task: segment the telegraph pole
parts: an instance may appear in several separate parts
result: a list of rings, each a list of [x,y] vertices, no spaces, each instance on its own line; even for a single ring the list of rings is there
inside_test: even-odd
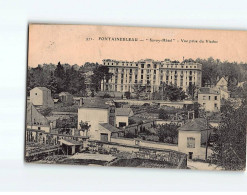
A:
[[[208,146],[208,138],[209,140],[208,136],[208,132],[209,128],[208,119],[207,115],[205,116],[206,120],[206,129],[207,133],[206,142],[206,148],[205,159],[207,162],[207,158]]]

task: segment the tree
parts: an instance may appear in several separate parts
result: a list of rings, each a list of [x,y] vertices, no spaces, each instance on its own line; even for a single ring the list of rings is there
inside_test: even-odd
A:
[[[136,124],[136,121],[134,119],[130,118],[129,121],[129,125]]]
[[[167,119],[170,117],[168,115],[164,109],[159,109],[159,119]]]
[[[51,90],[51,94],[53,95],[57,93],[57,87],[58,87],[56,78],[54,76],[53,72],[51,72],[50,77],[46,86],[47,88]]]
[[[139,99],[141,95],[145,90],[146,92],[146,86],[143,86],[139,84],[135,84],[133,87],[134,93],[136,94],[136,98]]]
[[[200,104],[197,102],[196,101],[193,105],[194,115],[195,118],[199,118]]]
[[[124,93],[124,96],[128,99],[130,99],[131,95],[132,94],[128,91]]]
[[[175,140],[178,136],[178,126],[175,124],[167,124],[163,125],[158,128],[157,135],[159,137],[159,141],[161,142],[165,142],[174,144],[175,142]]]
[[[191,97],[193,101],[195,97],[195,95],[197,88],[194,84],[190,84],[188,87],[187,92]]]
[[[65,73],[64,68],[60,63],[59,61],[58,64],[54,72],[54,76],[56,77],[57,83],[57,93],[59,93],[65,91],[66,87]]]
[[[90,125],[86,122],[81,121],[79,125],[80,125],[80,129],[83,133],[84,135],[84,131],[86,136],[87,136],[87,134],[91,126],[92,125]]]
[[[247,106],[245,101],[240,108],[234,109],[230,102],[226,102],[224,106],[222,106],[222,120],[219,128],[214,132],[217,138],[212,148],[213,152],[211,159],[212,163],[222,167],[226,170],[241,170],[245,169],[246,164],[246,130],[247,124],[246,120],[247,116]]]
[[[105,81],[107,84],[109,80],[112,76],[114,74],[109,72],[109,67],[101,65],[97,66],[93,71],[94,75],[93,73],[92,78],[93,85],[96,91],[100,91],[99,90],[101,87],[101,81],[103,81],[103,90],[102,88],[103,92],[105,90],[104,86],[105,88]]]
[[[171,101],[183,100],[184,99],[187,97],[185,93],[182,88],[180,88],[174,85],[165,85],[167,84],[164,85],[163,96],[164,98],[162,99],[167,99]]]

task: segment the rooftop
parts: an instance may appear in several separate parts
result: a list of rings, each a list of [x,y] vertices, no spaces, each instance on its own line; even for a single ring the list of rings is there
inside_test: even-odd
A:
[[[106,102],[107,100],[100,98],[83,98],[83,105],[79,108],[96,108],[107,109],[111,106],[108,104],[106,104]]]
[[[116,132],[123,131],[107,123],[101,123],[98,125],[100,125],[111,132]]]
[[[198,92],[198,94],[219,94],[219,91],[216,90],[212,88],[206,87],[201,87]]]
[[[197,119],[193,119],[188,122],[182,126],[178,128],[178,130],[183,131],[203,131],[211,128],[211,125],[208,125],[207,127],[207,123],[206,119],[202,118],[195,118]]]
[[[116,114],[116,116],[130,116],[132,111],[132,109],[130,108],[116,108],[115,112]]]
[[[33,88],[33,89],[37,88],[43,91],[50,91],[48,88],[44,87],[37,87]]]
[[[59,96],[68,95],[72,95],[68,92],[63,92],[59,93]]]
[[[60,142],[66,145],[71,146],[78,145],[82,145],[83,143],[84,142],[77,141],[70,139],[69,139],[63,138],[65,139],[57,140]]]

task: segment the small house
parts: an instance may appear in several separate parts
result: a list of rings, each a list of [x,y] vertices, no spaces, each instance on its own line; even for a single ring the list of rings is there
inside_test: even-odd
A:
[[[198,102],[205,110],[206,111],[215,112],[219,112],[220,110],[221,102],[220,93],[219,91],[212,88],[204,87],[203,87],[199,89],[198,96]]]
[[[63,92],[59,93],[59,99],[62,103],[71,104],[73,103],[73,95],[69,94],[71,93],[66,92]]]
[[[26,124],[28,129],[37,130],[41,130],[47,132],[51,131],[50,130],[50,122],[46,117],[42,115],[32,103],[28,103],[27,108],[27,113]]]
[[[116,127],[121,127],[128,126],[129,124],[129,117],[133,116],[134,114],[131,108],[116,108],[115,114],[116,116]]]
[[[36,87],[31,90],[30,91],[30,102],[32,102],[32,104],[36,106],[49,107],[54,107],[54,103],[52,98],[51,95],[51,91],[45,87]]]
[[[228,79],[226,77],[222,77],[222,78],[218,80],[215,87],[218,89],[222,89],[226,91],[228,91]]]
[[[87,133],[87,136],[94,140],[110,140],[110,131],[112,130],[107,130],[103,124],[108,124],[114,127],[115,121],[115,109],[114,105],[105,104],[105,103],[102,99],[94,98],[89,98],[91,99],[86,99],[84,100],[84,104],[79,107],[78,110],[78,129],[81,129],[81,124],[84,123],[88,124],[90,126]]]
[[[205,160],[206,154],[206,143],[213,129],[209,124],[206,119],[200,118],[195,118],[197,119],[193,119],[186,123],[182,126],[178,128],[179,133],[178,136],[178,150],[181,152],[188,154],[188,158],[191,159],[200,159]]]

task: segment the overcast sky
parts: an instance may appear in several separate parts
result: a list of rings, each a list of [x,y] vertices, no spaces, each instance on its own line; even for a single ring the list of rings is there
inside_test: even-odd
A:
[[[101,63],[103,59],[111,59],[132,61],[148,58],[156,60],[163,60],[166,58],[182,61],[183,57],[196,59],[197,57],[204,58],[212,57],[216,59],[241,62],[247,62],[247,33],[243,31],[198,30],[184,29],[149,28],[133,27],[99,26],[75,25],[31,25],[29,28],[29,48],[28,63],[30,67],[35,67],[39,64],[48,63],[52,63],[57,64],[57,62],[82,65],[86,62],[96,62]],[[105,37],[120,38],[137,38],[139,41],[117,41],[99,40],[99,36],[101,40]],[[153,40],[161,40],[163,39],[172,40],[172,42],[150,42],[150,38]],[[196,40],[191,43],[183,43],[181,39],[188,40]],[[218,43],[206,43],[206,40],[215,41]],[[93,40],[86,41],[86,38],[92,38]],[[200,43],[201,39],[205,43]]]

